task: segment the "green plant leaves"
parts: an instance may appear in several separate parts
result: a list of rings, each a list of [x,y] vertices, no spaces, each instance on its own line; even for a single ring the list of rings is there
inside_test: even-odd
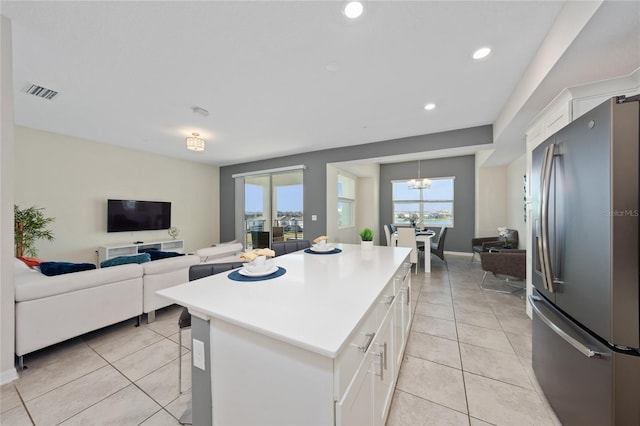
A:
[[[52,242],[55,238],[52,231],[47,228],[50,223],[55,221],[55,218],[45,217],[43,208],[33,206],[25,209],[20,209],[18,205],[14,205],[14,238],[16,249],[16,256],[28,255],[33,257],[37,256],[37,250],[34,243],[41,238]]]

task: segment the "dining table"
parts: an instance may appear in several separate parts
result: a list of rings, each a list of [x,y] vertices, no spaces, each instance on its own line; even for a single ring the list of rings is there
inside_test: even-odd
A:
[[[435,232],[431,230],[421,230],[416,227],[416,242],[422,242],[424,245],[424,254],[425,252],[424,261],[424,269],[425,273],[431,273],[431,257],[430,253],[431,243],[431,239],[435,236]],[[397,232],[391,233],[391,246],[397,246]]]

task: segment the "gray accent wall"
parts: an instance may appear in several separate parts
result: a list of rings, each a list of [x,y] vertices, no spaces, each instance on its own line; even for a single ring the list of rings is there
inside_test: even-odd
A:
[[[212,416],[212,381],[211,358],[211,336],[210,321],[201,319],[193,314],[191,318],[192,339],[196,339],[203,342],[205,351],[204,357],[205,367],[204,371],[199,368],[194,366],[193,355],[193,351],[191,355],[192,389],[192,426],[200,426],[213,425]],[[180,364],[183,361],[179,360]]]
[[[220,242],[235,239],[235,216],[244,212],[235,212],[235,186],[232,174],[245,173],[304,164],[304,231],[307,238],[311,239],[326,233],[326,204],[326,164],[345,161],[350,161],[396,155],[416,153],[493,143],[492,125],[469,128],[346,147],[311,152],[227,166],[220,168]],[[472,238],[474,225],[473,206],[473,162],[470,171],[471,175],[470,188],[472,192],[469,203],[471,212],[470,227],[468,242]],[[386,201],[381,191],[380,206],[391,202],[390,197]],[[317,221],[311,221],[311,215],[317,215]],[[390,213],[380,217],[382,223]],[[415,173],[416,167],[410,170]],[[407,170],[407,175],[412,174]]]
[[[475,202],[475,156],[469,155],[463,156],[420,161],[421,177],[433,178],[442,177],[455,177],[454,184],[454,227],[449,229],[445,241],[445,251],[471,252],[471,240],[474,234]],[[384,235],[383,225],[391,223],[393,218],[392,191],[391,181],[409,179],[417,177],[418,161],[384,164],[380,166],[380,201],[379,206],[380,228],[377,233]]]

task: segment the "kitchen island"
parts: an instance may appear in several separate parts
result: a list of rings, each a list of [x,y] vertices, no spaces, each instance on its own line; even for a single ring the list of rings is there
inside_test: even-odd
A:
[[[411,313],[409,248],[376,246],[372,249],[361,249],[360,245],[337,244],[340,254],[316,254],[300,251],[275,258],[276,265],[287,270],[284,275],[264,281],[242,282],[231,280],[226,272],[160,291],[160,295],[188,308],[192,316],[193,360],[193,424],[236,425],[311,425],[384,424],[387,415],[410,327]]]

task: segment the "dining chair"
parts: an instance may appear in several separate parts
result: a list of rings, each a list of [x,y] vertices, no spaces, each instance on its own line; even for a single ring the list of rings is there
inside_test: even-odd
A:
[[[389,227],[386,223],[384,226],[385,237],[386,235],[387,246],[391,246],[392,245],[391,236],[391,232]]]
[[[445,264],[448,270],[448,263],[444,255],[444,250],[445,240],[448,228],[443,225],[438,235],[438,239],[436,242],[432,242],[430,252],[440,258]]]
[[[397,239],[397,247],[408,247],[412,249],[410,256],[410,261],[413,265],[414,262],[416,266],[416,275],[418,271],[418,251],[415,232],[414,228],[406,227],[400,227],[396,229],[398,234]]]

